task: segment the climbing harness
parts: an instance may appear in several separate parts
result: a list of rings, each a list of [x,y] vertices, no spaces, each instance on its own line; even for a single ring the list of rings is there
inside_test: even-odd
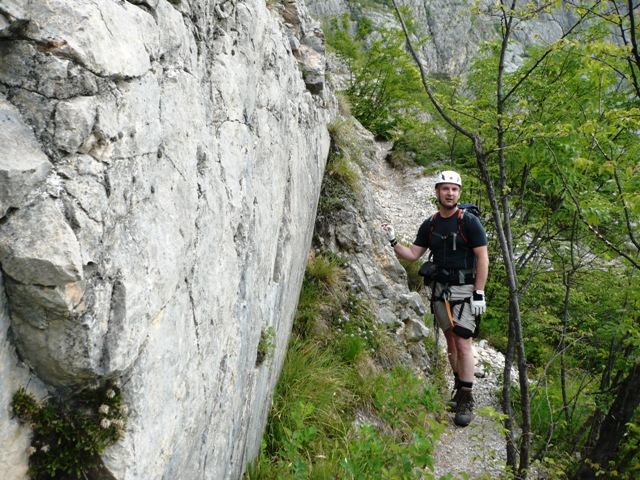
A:
[[[453,307],[460,305],[460,309],[457,316],[457,320],[461,319],[465,305],[466,304],[470,304],[470,297],[458,300],[451,300],[451,291],[449,285],[445,285],[445,287],[442,291],[440,295],[440,300],[444,302],[450,323],[453,328],[455,324],[453,317]]]

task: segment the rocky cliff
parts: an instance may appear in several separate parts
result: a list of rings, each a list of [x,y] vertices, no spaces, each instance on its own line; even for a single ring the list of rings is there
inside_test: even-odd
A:
[[[0,253],[2,287],[0,297],[0,470],[4,480],[25,478],[29,432],[10,415],[12,393],[25,385],[39,400],[50,394],[67,394],[97,379],[120,378],[130,414],[125,438],[103,456],[105,465],[115,478],[239,478],[248,459],[257,454],[273,388],[283,359],[313,229],[317,200],[329,145],[326,124],[331,115],[331,99],[324,89],[323,35],[302,4],[291,0],[268,7],[263,1],[115,0],[72,1],[0,0]],[[272,353],[257,361],[261,334],[274,331]]]

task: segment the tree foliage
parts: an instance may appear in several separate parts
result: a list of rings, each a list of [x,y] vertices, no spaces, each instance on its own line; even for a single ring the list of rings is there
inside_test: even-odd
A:
[[[571,7],[574,21],[557,41],[547,46],[530,46],[518,68],[508,71],[504,60],[515,32],[526,22],[561,6],[559,2],[499,1],[485,13],[499,19],[499,37],[484,46],[456,95],[447,93],[421,69],[424,88],[444,121],[473,144],[477,174],[487,189],[503,265],[492,266],[490,302],[494,308],[503,307],[509,316],[487,315],[491,327],[504,329],[506,355],[504,401],[508,434],[508,463],[522,477],[527,475],[532,453],[536,459],[551,459],[550,447],[566,440],[584,459],[576,474],[578,479],[604,474],[623,476],[639,468],[628,452],[638,441],[636,403],[631,387],[638,374],[638,276],[639,227],[638,124],[640,55],[637,50],[634,4],[608,1],[583,2]],[[519,398],[511,398],[510,365],[515,356],[519,367]],[[419,66],[419,60],[405,28],[408,44]],[[528,373],[538,382],[529,392]],[[523,435],[515,437],[515,422],[519,422]],[[626,472],[613,466],[626,461]],[[531,423],[532,404],[536,423]]]
[[[404,40],[401,30],[392,28],[374,28],[370,20],[365,17],[358,18],[356,24],[356,32],[351,34],[352,26],[349,16],[345,15],[341,19],[333,18],[327,32],[327,42],[347,66],[350,73],[346,89],[346,93],[351,103],[352,114],[369,130],[379,138],[388,140],[394,137],[394,133],[407,127],[413,120],[422,90],[417,69],[404,48]]]

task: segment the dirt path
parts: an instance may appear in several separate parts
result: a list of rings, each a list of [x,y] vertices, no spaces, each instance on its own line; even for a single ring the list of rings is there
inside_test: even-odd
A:
[[[476,413],[472,424],[465,428],[456,427],[453,423],[453,414],[448,414],[445,423],[445,430],[436,446],[433,473],[436,479],[451,473],[452,478],[465,478],[459,472],[465,472],[468,478],[498,478],[502,472],[506,456],[504,440],[500,433],[499,424],[482,410],[491,407],[497,411],[501,410],[495,394],[501,387],[498,378],[504,366],[504,357],[484,341],[474,342],[476,354],[476,378],[474,385],[474,396],[476,404]],[[398,238],[411,243],[422,221],[437,210],[432,200],[435,186],[434,175],[426,176],[422,174],[422,169],[417,167],[392,168],[384,159],[389,148],[390,144],[380,143],[377,161],[369,175],[374,188],[376,200],[386,221],[394,226]],[[440,345],[444,345],[443,336]]]

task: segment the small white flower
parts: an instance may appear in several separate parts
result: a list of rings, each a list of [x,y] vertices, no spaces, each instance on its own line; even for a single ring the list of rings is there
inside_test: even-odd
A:
[[[123,415],[127,415],[129,411],[127,406],[125,405],[121,405],[120,408],[120,413]]]
[[[31,446],[31,448],[30,446],[27,452],[29,457],[30,456],[31,456],[37,452],[37,449],[35,447]]]
[[[106,392],[106,397],[110,399],[115,397],[116,394],[114,390],[110,389]]]
[[[109,414],[110,410],[110,408],[108,405],[102,404],[99,408],[99,413],[106,415]]]
[[[41,447],[41,452],[42,450],[45,454],[46,453],[50,451],[50,447],[47,443],[47,445],[45,445]]]
[[[105,418],[101,420],[100,425],[103,429],[107,429],[111,427],[111,420]]]

